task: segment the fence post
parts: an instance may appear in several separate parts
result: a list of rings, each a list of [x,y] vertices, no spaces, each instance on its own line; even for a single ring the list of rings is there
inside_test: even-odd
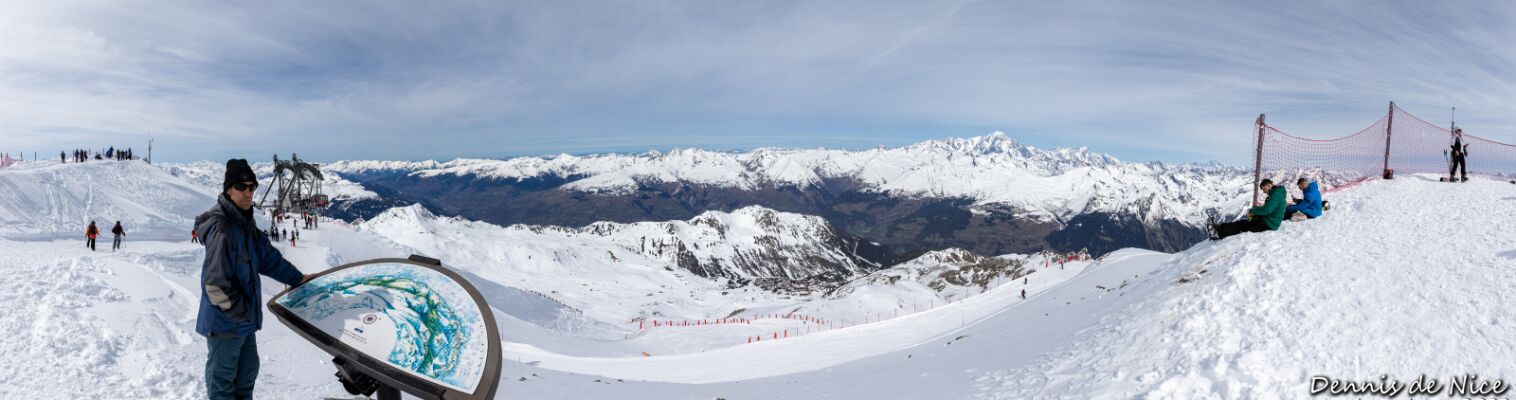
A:
[[[1389,111],[1386,129],[1386,139],[1384,159],[1384,166],[1382,172],[1382,177],[1385,179],[1393,179],[1393,176],[1388,165],[1389,156],[1393,123],[1393,119],[1395,106],[1392,100],[1389,105]]]
[[[1255,124],[1257,131],[1257,136],[1255,144],[1255,171],[1253,185],[1253,200],[1250,206],[1258,204],[1258,185],[1261,178],[1261,166],[1262,148],[1266,124],[1265,123],[1265,114],[1260,114]]]

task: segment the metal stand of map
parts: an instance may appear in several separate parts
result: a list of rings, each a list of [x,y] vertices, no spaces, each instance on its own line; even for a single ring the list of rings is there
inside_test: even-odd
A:
[[[377,389],[376,396],[376,400],[400,400],[401,398],[400,391],[395,388],[387,386],[382,386]]]

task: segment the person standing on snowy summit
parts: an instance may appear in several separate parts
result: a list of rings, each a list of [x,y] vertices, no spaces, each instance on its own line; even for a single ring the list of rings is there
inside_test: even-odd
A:
[[[95,251],[96,238],[99,233],[99,231],[95,223],[95,221],[91,221],[86,231],[87,242],[87,246],[91,251]]]
[[[1285,208],[1285,219],[1292,219],[1297,213],[1302,214],[1307,218],[1315,218],[1320,216],[1322,211],[1322,201],[1321,196],[1317,182],[1309,181],[1304,178],[1297,179],[1297,186],[1302,192],[1302,199],[1295,199],[1294,203]]]
[[[121,247],[122,237],[125,233],[120,221],[117,221],[112,229],[113,237],[113,252]]]
[[[1284,217],[1287,192],[1284,188],[1275,186],[1271,180],[1265,178],[1258,187],[1269,194],[1264,205],[1248,209],[1249,219],[1216,225],[1212,227],[1211,240],[1218,240],[1244,232],[1259,232],[1277,230],[1281,224]]]
[[[1461,182],[1466,182],[1467,182],[1466,159],[1468,145],[1461,142],[1461,138],[1463,134],[1461,127],[1454,130],[1454,142],[1451,147],[1451,159],[1449,177],[1449,182],[1460,182],[1459,177],[1454,174],[1461,175]]]
[[[213,207],[196,218],[195,229],[205,248],[205,258],[201,273],[201,295],[195,332],[208,339],[208,353],[205,372],[207,394],[210,399],[251,399],[259,368],[255,333],[262,326],[261,287],[260,273],[287,285],[296,286],[310,279],[281,255],[271,244],[267,236],[257,229],[252,210],[252,197],[259,183],[245,159],[233,159],[228,161],[221,195]]]

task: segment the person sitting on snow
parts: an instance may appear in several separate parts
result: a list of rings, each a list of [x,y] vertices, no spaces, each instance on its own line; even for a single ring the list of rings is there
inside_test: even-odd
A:
[[[1270,179],[1264,179],[1258,187],[1269,194],[1263,206],[1253,207],[1248,210],[1249,219],[1214,225],[1212,226],[1211,235],[1211,240],[1218,240],[1244,232],[1259,232],[1277,230],[1281,224],[1284,218],[1287,191],[1282,187],[1276,187]]]
[[[1285,208],[1285,212],[1284,219],[1291,220],[1300,220],[1319,217],[1322,212],[1322,201],[1318,183],[1304,178],[1297,179],[1297,186],[1302,192],[1303,198],[1298,199],[1294,199],[1294,203]]]

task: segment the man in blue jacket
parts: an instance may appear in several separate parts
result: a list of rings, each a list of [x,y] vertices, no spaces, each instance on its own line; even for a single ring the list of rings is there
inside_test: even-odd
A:
[[[1297,179],[1297,186],[1302,192],[1303,199],[1295,199],[1295,203],[1286,207],[1286,212],[1285,219],[1291,219],[1297,212],[1303,214],[1308,218],[1315,218],[1320,216],[1322,211],[1322,201],[1317,182],[1309,181],[1304,178]]]
[[[223,190],[215,206],[195,219],[195,230],[206,249],[202,272],[201,296],[196,332],[208,338],[208,356],[205,373],[207,393],[210,399],[251,399],[259,368],[259,361],[254,333],[261,328],[262,318],[260,273],[287,285],[298,285],[312,277],[302,273],[282,256],[255,225],[252,207],[252,196],[258,185],[256,177],[247,162],[241,158],[227,161]]]

